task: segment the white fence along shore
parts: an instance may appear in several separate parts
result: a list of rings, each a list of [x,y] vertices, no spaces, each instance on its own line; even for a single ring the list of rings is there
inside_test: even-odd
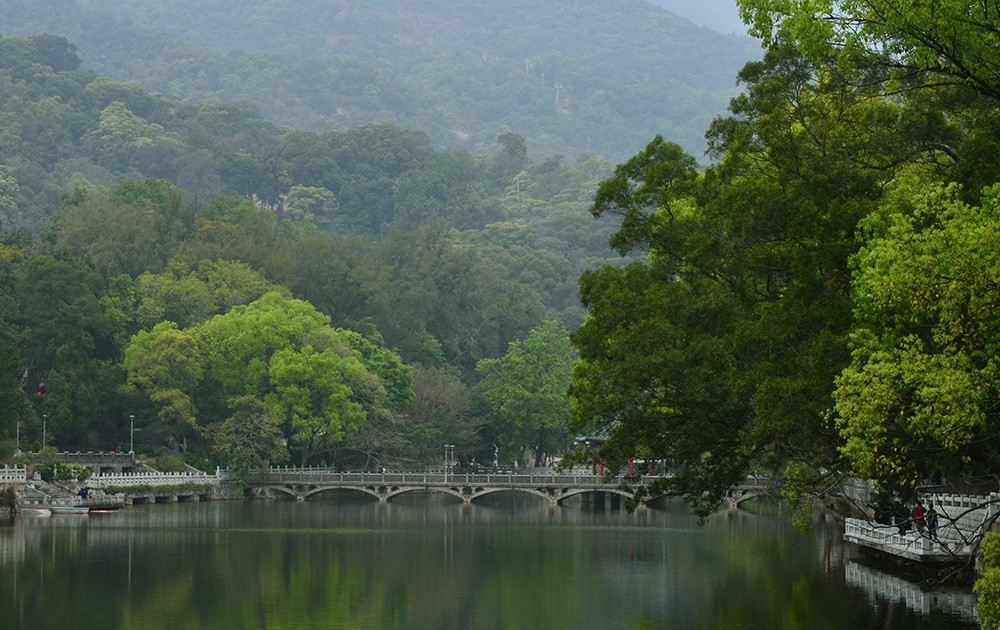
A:
[[[26,483],[28,479],[26,467],[11,466],[5,465],[0,470],[0,483]]]

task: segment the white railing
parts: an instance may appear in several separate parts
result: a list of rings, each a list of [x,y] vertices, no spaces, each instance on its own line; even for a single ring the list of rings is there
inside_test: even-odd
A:
[[[341,484],[355,486],[395,484],[402,485],[427,485],[446,484],[494,486],[545,486],[562,485],[574,487],[612,487],[620,483],[620,479],[608,481],[599,476],[589,475],[563,475],[552,472],[545,474],[493,473],[483,474],[461,473],[446,471],[439,471],[408,473],[388,472],[339,472],[323,468],[278,468],[271,469],[266,477],[254,479],[258,483],[278,483],[301,482],[331,484]],[[645,478],[640,482],[648,483],[657,478]]]
[[[217,485],[220,480],[220,473],[210,475],[204,472],[186,472],[142,472],[94,475],[87,480],[86,485],[97,488],[104,488],[138,486],[167,486],[191,484]]]
[[[934,556],[949,557],[953,556],[964,557],[971,553],[970,542],[981,532],[975,528],[971,529],[960,528],[953,522],[940,519],[937,531],[933,535],[927,530],[921,531],[910,529],[901,533],[898,525],[883,525],[861,519],[847,518],[845,522],[844,538],[849,541],[866,546],[873,547],[898,555],[920,558]]]
[[[877,543],[893,548],[910,551],[916,553],[928,553],[932,551],[933,545],[933,540],[915,531],[908,531],[900,534],[898,526],[875,524],[865,520],[852,518],[846,518],[845,523],[845,536]]]
[[[27,471],[26,467],[10,467],[5,464],[1,470],[0,468],[0,483],[27,483]]]
[[[1000,494],[992,493],[985,496],[977,495],[935,494],[924,496],[927,504],[933,503],[935,510],[939,516],[939,522],[953,524],[957,529],[970,534],[978,532],[997,513]]]

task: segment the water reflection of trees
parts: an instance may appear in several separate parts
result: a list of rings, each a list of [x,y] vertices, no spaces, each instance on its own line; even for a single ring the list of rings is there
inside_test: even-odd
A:
[[[701,528],[689,514],[650,510],[633,513],[541,506],[457,505],[439,496],[397,504],[368,502],[239,503],[141,507],[116,514],[20,522],[0,531],[0,568],[14,579],[0,581],[0,610],[22,610],[13,628],[87,627],[99,619],[101,627],[186,628],[229,627],[477,627],[735,627],[739,626],[848,628],[873,613],[866,595],[843,583],[843,547],[833,535],[798,532],[781,519],[744,512],[721,514]],[[923,627],[920,616],[913,612],[908,622],[913,629]]]

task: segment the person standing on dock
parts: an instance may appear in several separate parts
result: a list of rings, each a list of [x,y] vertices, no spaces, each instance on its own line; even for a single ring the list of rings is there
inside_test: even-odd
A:
[[[928,508],[924,516],[930,537],[936,539],[936,534],[938,527],[938,516],[933,504],[933,502],[928,504]]]
[[[925,519],[926,511],[921,501],[917,500],[915,505],[911,512],[911,518],[919,533],[923,533],[926,523]]]

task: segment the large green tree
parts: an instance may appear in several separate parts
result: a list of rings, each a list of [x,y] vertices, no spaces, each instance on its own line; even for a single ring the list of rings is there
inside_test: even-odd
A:
[[[483,359],[477,365],[477,372],[483,376],[478,388],[489,405],[502,457],[507,461],[519,460],[525,452],[533,452],[535,466],[543,466],[548,456],[559,454],[569,445],[566,425],[570,412],[570,403],[567,395],[575,356],[567,331],[555,321],[548,321],[530,331],[524,339],[511,342],[505,355],[496,359]]]
[[[995,314],[1000,298],[997,282],[1000,277],[1000,207],[994,187],[978,208],[961,202],[957,185],[929,185],[926,172],[915,172],[896,187],[887,203],[866,222],[871,234],[866,247],[857,254],[854,284],[856,328],[852,334],[853,361],[836,381],[836,422],[844,441],[843,449],[858,474],[899,487],[915,487],[935,473],[994,477],[1000,473],[1000,416],[997,412],[1000,326]]]
[[[181,331],[169,322],[137,335],[128,348],[125,361],[130,383],[146,392],[157,407],[160,419],[183,435],[197,436],[207,431],[215,437],[232,434],[234,427],[210,428],[253,406],[246,397],[266,405],[267,414],[253,413],[253,418],[263,419],[258,431],[264,431],[267,418],[277,419],[283,440],[302,464],[333,447],[365,422],[367,408],[380,411],[387,406],[387,383],[391,383],[399,407],[408,403],[408,373],[396,374],[400,369],[388,351],[372,348],[350,332],[332,328],[328,318],[303,301],[289,299],[278,293],[268,293],[259,299]]]
[[[730,116],[715,121],[708,135],[717,162],[703,174],[679,148],[658,138],[600,185],[594,202],[594,214],[620,217],[620,226],[610,242],[622,254],[645,253],[645,260],[584,274],[580,291],[589,316],[573,338],[582,355],[574,376],[575,426],[583,433],[614,427],[601,453],[614,468],[634,456],[667,459],[678,475],[668,482],[704,515],[713,510],[729,486],[754,470],[814,483],[826,472],[837,471],[836,437],[825,420],[836,374],[849,362],[847,339],[851,321],[849,256],[857,250],[857,224],[876,207],[884,188],[906,160],[937,162],[897,125],[904,113],[878,90],[855,80],[861,75],[829,74],[786,45],[770,50],[762,62],[749,63],[739,77],[747,84],[746,94],[732,101]],[[919,130],[931,135],[936,131],[933,119]]]
[[[993,0],[970,2],[963,0],[813,0],[807,2],[783,0],[737,0],[743,17],[750,25],[750,32],[769,44],[781,38],[788,38],[816,60],[836,53],[844,63],[857,63],[859,57],[878,56],[887,64],[909,76],[922,75],[925,81],[940,83],[963,83],[994,99],[1000,98],[1000,62],[995,54],[1000,38],[997,28],[999,5]]]
[[[112,323],[102,308],[99,298],[103,290],[102,278],[91,266],[78,260],[59,260],[45,254],[28,257],[17,269],[13,280],[19,308],[18,328],[22,331],[18,341],[25,361],[26,385],[33,388],[44,382],[44,396],[36,398],[36,416],[49,416],[46,438],[58,437],[60,446],[91,447],[88,431],[91,422],[113,399],[117,379],[112,374],[119,357],[114,343]]]

